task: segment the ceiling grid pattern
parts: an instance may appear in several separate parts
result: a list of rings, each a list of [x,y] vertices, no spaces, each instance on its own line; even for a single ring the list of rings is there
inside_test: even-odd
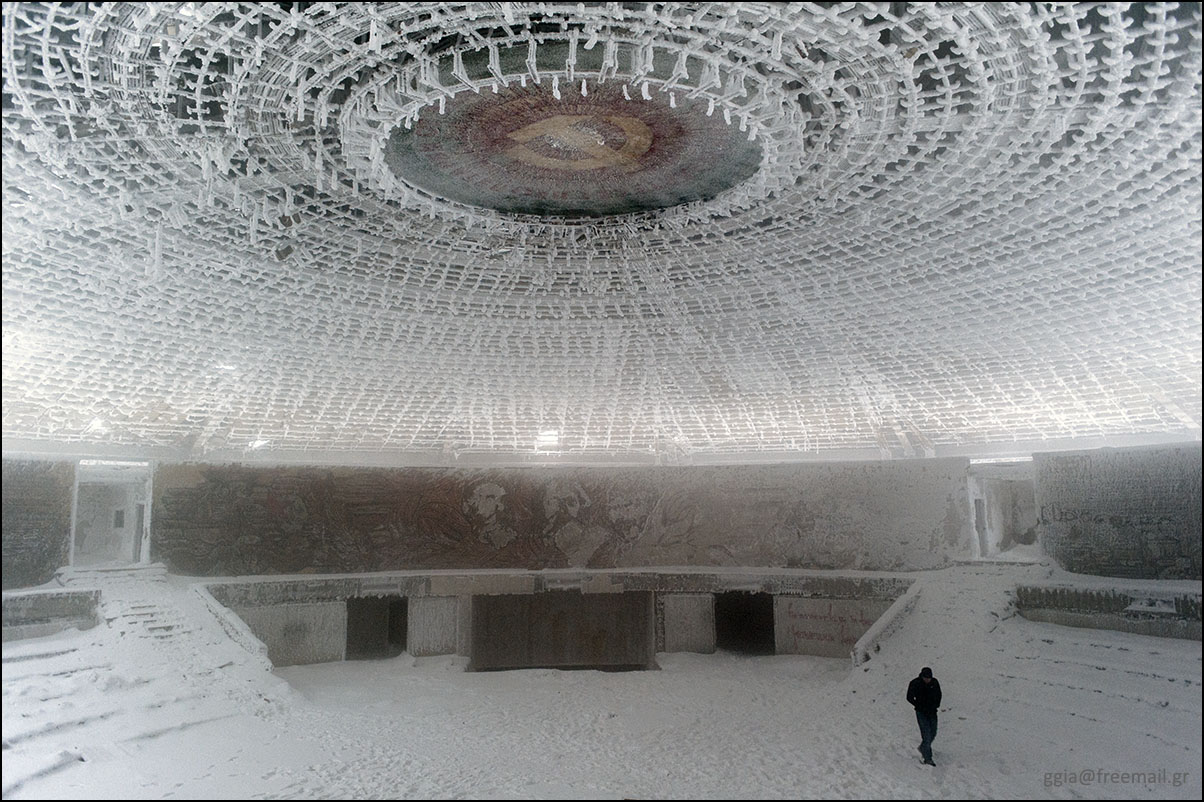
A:
[[[901,457],[1129,435],[1199,435],[1201,415],[1201,15],[1198,3],[6,3],[3,12],[3,433],[7,442],[91,445],[204,458],[273,454],[322,459],[369,455],[400,463],[428,460],[744,460],[770,454],[812,458],[858,451]],[[522,120],[498,104],[526,104]]]

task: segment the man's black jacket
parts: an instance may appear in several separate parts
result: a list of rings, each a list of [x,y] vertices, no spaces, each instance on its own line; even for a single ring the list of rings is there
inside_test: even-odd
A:
[[[908,701],[919,711],[927,713],[936,713],[941,701],[942,695],[939,682],[934,678],[927,685],[922,678],[917,676],[909,684],[906,697]]]

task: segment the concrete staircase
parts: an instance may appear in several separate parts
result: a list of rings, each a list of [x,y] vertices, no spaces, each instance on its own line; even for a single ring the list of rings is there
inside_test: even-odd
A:
[[[141,568],[64,571],[59,579],[66,588],[99,588],[99,625],[86,631],[72,630],[42,638],[5,643],[3,653],[3,797],[9,798],[37,779],[66,771],[86,761],[132,754],[139,743],[168,733],[251,712],[267,701],[246,680],[271,671],[265,657],[244,650],[230,639],[200,595],[183,580],[172,580],[161,565]]]
[[[102,621],[122,637],[131,636],[175,643],[179,638],[196,631],[196,627],[188,625],[178,604],[179,593],[168,586],[166,570],[160,565],[136,569],[95,571],[78,571],[62,574],[65,586],[102,586],[100,613]]]

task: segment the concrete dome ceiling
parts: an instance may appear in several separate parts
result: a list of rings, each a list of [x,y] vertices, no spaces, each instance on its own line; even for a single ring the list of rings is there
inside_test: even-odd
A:
[[[658,3],[156,3],[5,3],[3,14],[3,430],[6,448],[157,456],[337,460],[395,463],[572,460],[671,462],[978,453],[1139,437],[1198,439],[1201,419],[1201,18],[1198,4]]]

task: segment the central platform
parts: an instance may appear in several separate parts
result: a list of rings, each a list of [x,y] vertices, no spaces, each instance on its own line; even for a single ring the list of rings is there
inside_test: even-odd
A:
[[[731,605],[737,602],[739,626],[762,635],[753,646],[755,652],[848,658],[861,638],[915,582],[912,578],[866,572],[859,575],[816,571],[700,571],[652,569],[620,571],[563,570],[518,572],[498,571],[397,572],[357,575],[214,580],[204,583],[215,599],[233,610],[265,645],[275,666],[338,661],[368,642],[385,652],[389,643],[416,656],[455,654],[468,658],[470,670],[544,667],[621,669],[654,668],[657,651],[713,653],[717,649],[739,649],[748,639],[730,629]],[[359,599],[380,598],[373,611],[361,613]],[[405,615],[405,636],[395,631]]]

